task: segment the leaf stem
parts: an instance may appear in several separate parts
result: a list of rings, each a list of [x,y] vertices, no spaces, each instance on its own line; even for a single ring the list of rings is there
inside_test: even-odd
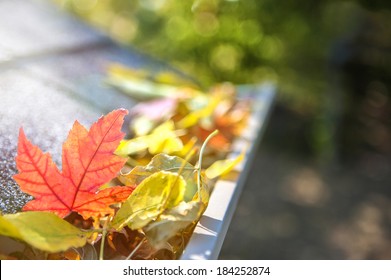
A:
[[[108,217],[106,220],[102,231],[101,242],[99,256],[99,260],[103,260],[104,254],[104,250],[105,240],[107,233],[107,226],[109,222],[109,221]]]
[[[198,198],[200,202],[201,200],[201,178],[202,164],[202,160],[203,154],[207,144],[214,136],[218,134],[218,130],[215,130],[207,137],[201,147],[199,155],[199,159],[197,168],[198,178],[197,182],[198,194]]]
[[[146,238],[144,236],[143,238],[140,242],[133,250],[128,256],[126,259],[126,260],[130,260],[131,258],[137,251],[141,246]]]

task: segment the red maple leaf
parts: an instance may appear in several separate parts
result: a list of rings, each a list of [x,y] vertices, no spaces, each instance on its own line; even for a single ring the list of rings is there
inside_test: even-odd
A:
[[[118,186],[99,190],[101,186],[115,177],[127,160],[113,154],[125,134],[121,132],[124,116],[128,113],[123,108],[112,112],[102,117],[92,125],[89,131],[76,121],[63,145],[62,160],[62,173],[57,167],[48,153],[44,153],[27,139],[22,128],[20,130],[16,163],[19,173],[14,176],[22,191],[33,196],[35,200],[29,201],[22,209],[26,211],[52,211],[61,217],[65,217],[73,211],[79,213],[85,218],[113,213],[110,205],[125,200],[135,188]]]

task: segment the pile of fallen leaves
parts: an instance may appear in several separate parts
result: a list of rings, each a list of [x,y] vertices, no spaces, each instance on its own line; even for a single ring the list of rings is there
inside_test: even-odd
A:
[[[102,117],[88,130],[76,121],[62,147],[62,171],[57,167],[49,154],[43,152],[28,140],[22,128],[20,130],[16,162],[19,173],[14,176],[22,191],[34,197],[23,208],[21,213],[0,215],[0,234],[18,241],[21,245],[13,252],[0,258],[17,259],[177,259],[183,251],[196,224],[205,210],[216,178],[228,172],[243,159],[244,153],[233,159],[225,159],[230,150],[232,141],[240,132],[247,120],[249,103],[236,101],[234,87],[227,85],[217,86],[206,94],[192,87],[174,87],[169,85],[153,84],[153,95],[141,91],[140,97],[151,99],[140,103],[131,110],[131,130],[126,140],[121,130],[128,110],[118,109]],[[111,83],[135,96],[134,82],[126,71],[131,71],[118,66],[112,70]]]

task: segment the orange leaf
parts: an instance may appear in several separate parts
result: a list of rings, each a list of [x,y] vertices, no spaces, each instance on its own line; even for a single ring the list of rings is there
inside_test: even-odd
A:
[[[48,154],[43,152],[26,138],[23,129],[20,129],[18,148],[18,154],[16,158],[16,162],[19,173],[13,177],[18,183],[23,191],[33,196],[34,200],[27,203],[22,210],[30,211],[51,211],[63,218],[72,211],[77,212],[86,218],[92,216],[102,215],[114,212],[109,206],[114,203],[124,201],[133,191],[134,187],[112,187],[98,192],[99,187],[114,178],[127,160],[113,154],[124,135],[121,131],[124,116],[128,113],[125,109],[116,110],[101,118],[91,126],[89,131],[76,121],[63,145],[62,165],[63,169],[61,173]]]

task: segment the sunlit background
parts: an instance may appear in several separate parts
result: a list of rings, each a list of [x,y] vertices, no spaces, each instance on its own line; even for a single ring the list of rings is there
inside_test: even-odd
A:
[[[391,106],[390,102],[391,52],[391,20],[390,1],[343,1],[323,0],[319,1],[231,0],[201,0],[185,1],[163,0],[54,0],[57,4],[108,34],[118,42],[160,60],[166,61],[196,79],[200,85],[206,88],[218,82],[229,81],[238,84],[259,83],[265,81],[274,82],[278,89],[277,101],[255,166],[248,182],[248,191],[244,193],[222,251],[222,258],[391,258],[391,184]],[[264,185],[251,187],[252,180]],[[259,244],[256,251],[250,244]],[[236,235],[242,236],[238,242]]]

